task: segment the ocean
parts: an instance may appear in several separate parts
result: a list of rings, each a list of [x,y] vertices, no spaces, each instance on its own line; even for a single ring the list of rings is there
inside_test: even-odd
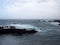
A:
[[[18,28],[22,27],[20,28],[28,28],[29,30],[30,26],[32,28],[36,28],[34,29],[38,30],[38,32],[34,34],[25,34],[21,36],[13,35],[8,34],[0,35],[0,45],[60,45],[60,26],[58,25],[59,26],[55,25],[54,25],[46,21],[42,20],[21,20],[15,19],[11,20],[10,19],[6,20],[0,20],[0,25],[4,26],[7,25],[16,25],[14,26],[19,25],[20,27]],[[39,32],[39,30],[40,30],[40,31]]]

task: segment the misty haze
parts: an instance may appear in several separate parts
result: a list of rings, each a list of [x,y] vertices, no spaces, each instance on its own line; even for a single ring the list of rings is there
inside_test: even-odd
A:
[[[0,45],[60,45],[60,0],[0,0]]]

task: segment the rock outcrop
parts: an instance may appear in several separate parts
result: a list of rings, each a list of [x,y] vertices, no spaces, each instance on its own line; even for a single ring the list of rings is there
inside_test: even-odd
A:
[[[60,20],[54,20],[54,22],[56,22],[60,23]]]
[[[60,25],[60,20],[50,20],[47,22],[53,22],[58,25]]]
[[[54,22],[58,22],[59,24],[57,25],[60,25],[60,20],[54,20]]]
[[[19,35],[26,34],[32,34],[38,32],[36,30],[32,30],[22,29],[17,29],[13,26],[7,26],[6,28],[4,27],[0,27],[0,34],[15,34]]]

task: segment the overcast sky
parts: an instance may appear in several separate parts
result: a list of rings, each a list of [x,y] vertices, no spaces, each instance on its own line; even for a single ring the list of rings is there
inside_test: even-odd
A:
[[[54,18],[59,19],[60,17],[60,0],[0,0],[0,19],[49,19],[47,18],[52,19],[56,19]]]

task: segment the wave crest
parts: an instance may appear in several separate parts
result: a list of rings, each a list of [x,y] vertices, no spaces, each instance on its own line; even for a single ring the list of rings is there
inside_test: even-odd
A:
[[[24,29],[31,30],[35,30],[39,32],[41,32],[40,28],[34,26],[29,24],[12,24],[8,25],[4,25],[7,26],[13,26],[17,28],[18,29]]]

